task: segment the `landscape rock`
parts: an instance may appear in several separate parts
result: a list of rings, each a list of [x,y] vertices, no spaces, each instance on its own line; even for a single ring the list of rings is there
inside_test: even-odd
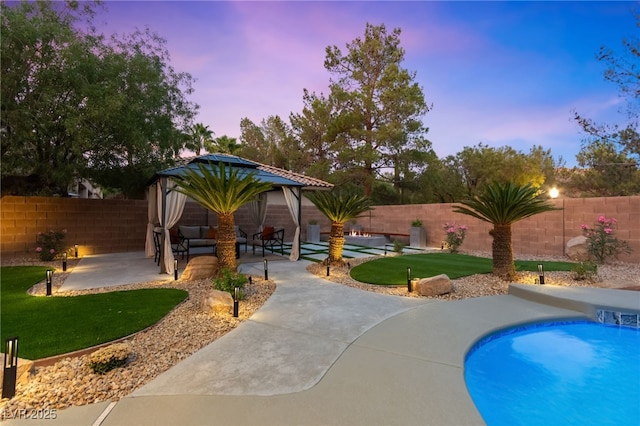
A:
[[[449,278],[446,274],[442,274],[433,277],[425,278],[419,280],[416,286],[415,290],[419,295],[426,296],[435,296],[445,294],[451,292],[453,288],[451,282]]]
[[[190,281],[214,277],[218,271],[218,258],[214,256],[199,256],[190,260],[187,266],[183,272],[180,278],[182,280]]]
[[[569,240],[566,245],[566,254],[571,260],[578,261],[584,261],[589,260],[589,255],[587,245],[587,238],[584,236],[578,236]]]
[[[213,314],[233,314],[233,298],[230,293],[222,291],[216,290],[210,290],[210,291],[203,301],[203,308],[206,313]]]

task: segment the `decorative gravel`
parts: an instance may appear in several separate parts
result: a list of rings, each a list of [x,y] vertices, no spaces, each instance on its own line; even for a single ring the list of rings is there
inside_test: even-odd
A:
[[[230,315],[209,315],[204,312],[201,305],[204,297],[212,287],[210,280],[188,282],[176,281],[150,282],[78,292],[57,293],[57,290],[69,273],[55,272],[53,284],[55,296],[63,296],[142,288],[179,288],[189,291],[189,298],[177,307],[156,325],[125,340],[134,354],[124,368],[117,368],[103,375],[93,373],[88,366],[88,355],[65,358],[48,367],[38,367],[34,376],[25,384],[18,384],[15,398],[0,403],[0,418],[4,419],[8,413],[21,409],[65,408],[74,405],[81,405],[119,399],[129,394],[190,355],[233,329],[259,309],[275,290],[275,283],[253,275],[253,285],[245,285],[245,299],[240,304],[239,317],[235,318]],[[598,266],[599,277],[594,282],[573,280],[571,272],[545,272],[546,283],[551,285],[618,288],[640,286],[640,265],[619,263]],[[509,284],[489,274],[483,274],[452,280],[454,291],[450,294],[434,297],[443,300],[455,300],[473,297],[507,294]],[[348,269],[332,267],[330,277],[326,277],[326,267],[319,264],[312,264],[307,269],[312,273],[334,282],[367,291],[409,297],[422,297],[408,292],[404,286],[385,286],[364,284],[350,278]],[[517,282],[533,284],[537,277],[536,273],[520,273]],[[53,266],[52,263],[18,259],[9,264]],[[44,283],[32,288],[31,294],[44,295]],[[348,259],[352,267],[373,258]],[[69,271],[78,261],[69,259]],[[486,253],[466,253],[486,256]],[[536,259],[541,260],[564,260],[560,259]]]

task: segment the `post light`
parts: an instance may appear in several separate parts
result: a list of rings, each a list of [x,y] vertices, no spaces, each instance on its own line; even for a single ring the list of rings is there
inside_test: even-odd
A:
[[[263,262],[264,264],[264,279],[267,280],[268,280],[268,262],[266,258],[265,258]]]
[[[176,259],[174,259],[174,280],[178,280],[178,260]]]
[[[385,243],[384,250],[384,256],[388,255],[387,254],[387,246]]]
[[[78,244],[76,244],[74,245],[75,253],[75,257],[78,258]]]
[[[407,288],[408,292],[412,292],[411,279],[411,268],[409,267],[407,267]]]
[[[330,267],[331,266],[327,265],[326,270],[326,275],[327,277],[330,276]]]
[[[64,273],[67,269],[67,256],[68,258],[67,252],[64,252],[63,254],[62,269]]]
[[[46,273],[46,296],[51,296],[52,292],[52,278],[53,270],[47,270]]]
[[[252,276],[249,276],[248,279],[250,285],[252,285]]]
[[[350,272],[351,266],[350,262],[347,262],[347,268]]]
[[[239,299],[239,288],[237,287],[235,287],[234,291],[234,295],[233,300],[234,298],[233,307],[233,317],[237,318],[238,317]]]
[[[541,264],[538,264],[539,280],[540,284],[543,285],[545,284],[544,275],[544,271],[543,264],[539,263]]]
[[[7,398],[9,399],[15,396],[15,391],[17,375],[18,353],[18,337],[12,337],[5,340],[4,361],[2,395],[2,399]]]

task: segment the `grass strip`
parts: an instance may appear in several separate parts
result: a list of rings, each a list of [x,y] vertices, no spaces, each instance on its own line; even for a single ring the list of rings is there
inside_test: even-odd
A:
[[[411,268],[411,276],[423,278],[442,274],[446,274],[449,278],[454,279],[476,274],[492,273],[492,259],[461,254],[443,253],[420,254],[386,257],[379,258],[356,266],[351,270],[351,277],[356,280],[365,283],[381,285],[407,285],[407,267]],[[570,271],[574,264],[569,262],[515,261],[516,271],[537,271],[537,263],[543,263],[546,271]]]
[[[0,267],[1,312],[0,317],[2,343],[7,337],[19,336],[19,356],[28,359],[38,359],[61,354],[108,342],[132,334],[156,323],[188,296],[187,291],[176,289],[145,289],[66,297],[39,297],[27,295],[26,291],[35,284],[43,280],[47,268],[30,266]]]

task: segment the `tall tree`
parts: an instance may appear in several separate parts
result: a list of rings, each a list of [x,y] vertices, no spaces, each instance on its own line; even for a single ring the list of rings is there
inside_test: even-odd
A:
[[[216,138],[209,142],[205,144],[205,149],[209,152],[230,154],[234,155],[241,149],[241,145],[237,142],[236,138],[232,138],[228,136],[224,135],[223,136]]]
[[[334,123],[336,127],[336,141],[341,143],[338,153],[339,168],[348,170],[352,181],[358,181],[363,185],[365,195],[371,195],[374,180],[381,168],[393,166],[393,154],[404,149],[412,149],[411,143],[426,133],[420,119],[428,110],[421,87],[414,80],[416,74],[401,67],[405,52],[400,46],[400,29],[394,29],[389,35],[384,25],[376,26],[367,23],[363,39],[359,37],[347,45],[347,50],[344,54],[337,46],[326,47],[325,67],[333,76],[330,83],[330,94],[338,115]]]
[[[205,208],[214,211],[218,216],[217,252],[221,269],[225,268],[236,271],[235,243],[236,241],[234,213],[243,205],[256,199],[258,195],[271,189],[271,184],[258,181],[254,172],[240,176],[239,171],[226,166],[222,163],[215,165],[211,163],[207,164],[198,163],[198,169],[189,169],[181,176],[177,180],[178,191],[187,195]]]
[[[125,37],[108,39],[93,32],[92,19],[96,10],[95,3],[69,1],[64,3],[41,0],[36,2],[0,3],[2,14],[1,41],[1,154],[3,178],[8,175],[31,176],[38,189],[34,192],[65,195],[67,186],[76,178],[89,178],[102,186],[120,188],[131,194],[141,189],[157,167],[170,164],[184,145],[180,133],[192,119],[197,106],[187,101],[186,96],[191,93],[191,75],[177,73],[168,65],[169,59],[164,40],[149,31],[137,32]]]
[[[454,212],[462,213],[492,224],[494,228],[489,232],[493,239],[492,247],[493,269],[493,274],[507,280],[513,281],[516,277],[513,255],[512,242],[512,224],[523,219],[537,214],[557,209],[548,201],[537,197],[540,191],[532,185],[517,185],[511,182],[505,183],[492,183],[486,186],[481,194],[469,200],[461,201],[462,206],[453,207]]]

